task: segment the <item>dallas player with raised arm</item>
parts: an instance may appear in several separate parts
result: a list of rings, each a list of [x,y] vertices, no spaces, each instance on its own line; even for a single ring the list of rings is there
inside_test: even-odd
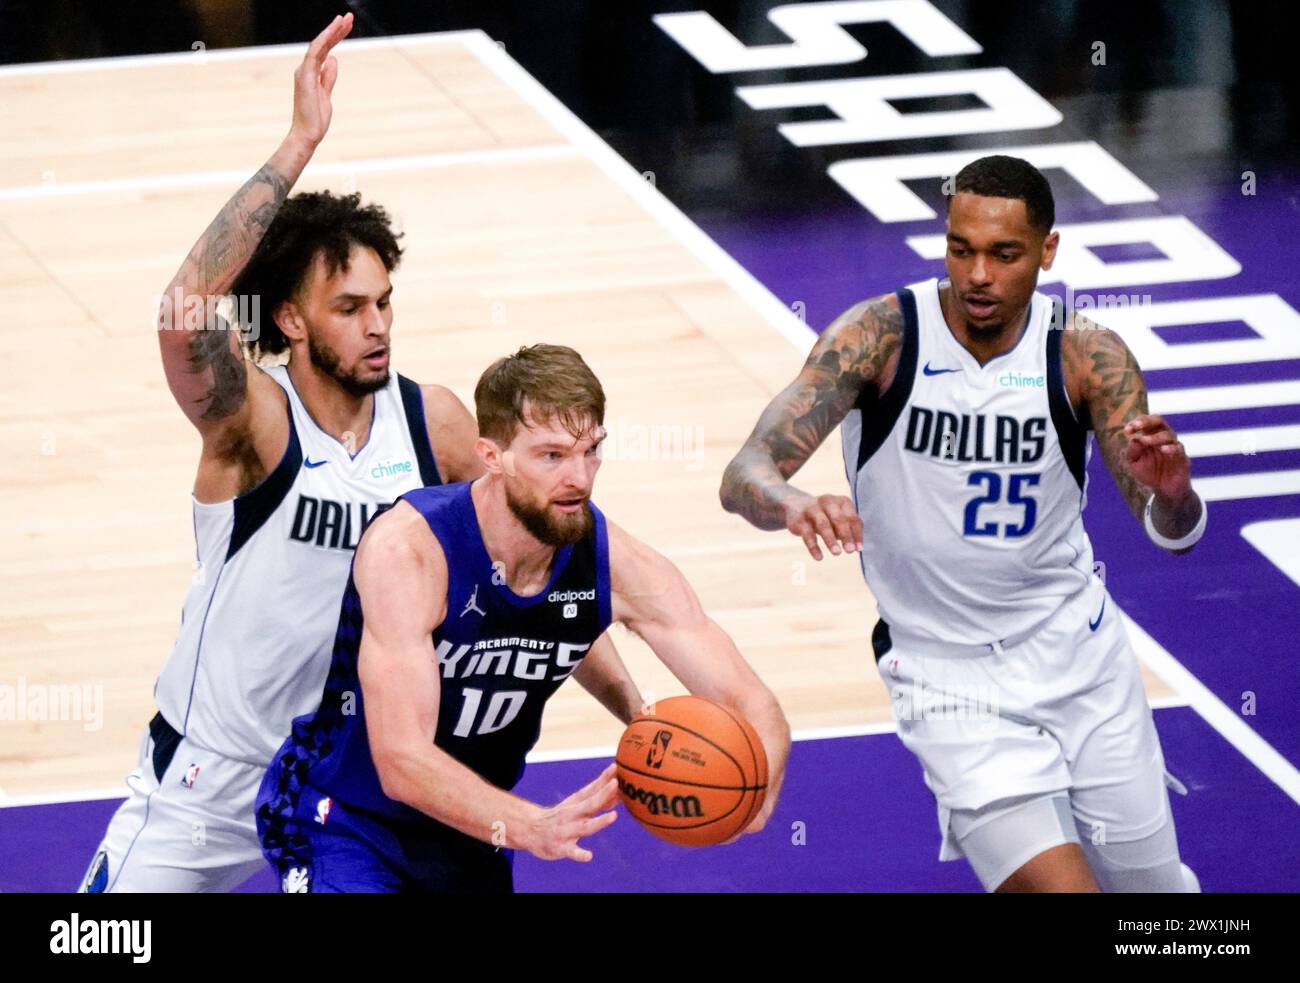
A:
[[[287,892],[508,891],[513,887],[509,850],[522,849],[544,859],[589,860],[592,854],[577,842],[612,823],[617,792],[612,764],[593,782],[553,807],[543,807],[511,794],[539,732],[544,703],[615,620],[637,633],[691,692],[735,709],[752,723],[764,744],[770,769],[768,795],[747,832],[761,830],[776,804],[789,746],[789,728],[774,697],[749,668],[726,633],[703,612],[693,591],[672,563],[613,524],[590,501],[603,436],[604,395],[598,380],[576,352],[563,346],[535,345],[496,362],[482,375],[475,395],[485,476],[471,483],[422,489],[405,495],[367,530],[357,551],[325,691],[318,712],[299,719],[269,770],[258,799],[258,831]]]
[[[802,538],[813,558],[856,552],[881,614],[871,639],[904,744],[918,756],[937,801],[945,860],[965,855],[988,891],[1178,891],[1199,889],[1194,876],[1180,861],[1160,748],[1133,653],[1094,568],[1082,520],[1091,429],[1118,488],[1155,543],[1175,553],[1189,550],[1205,530],[1206,508],[1191,487],[1189,458],[1168,423],[1149,413],[1139,365],[1119,336],[1073,313],[1067,320],[1036,287],[1039,269],[1050,269],[1058,244],[1050,185],[1034,167],[1016,158],[991,155],[962,168],[948,204],[947,279],[927,281],[853,306],[821,334],[797,379],[772,400],[721,481],[722,505],[764,530],[785,529]],[[806,494],[788,481],[840,422],[851,496]]]
[[[420,385],[389,371],[392,285],[389,276],[402,254],[383,208],[320,192],[285,198],[329,128],[338,63],[330,51],[351,31],[352,14],[336,18],[311,44],[294,77],[293,121],[288,135],[271,159],[228,201],[193,248],[163,295],[158,335],[168,387],[203,440],[192,502],[199,572],[185,602],[179,636],[155,688],[158,711],[144,739],[138,769],[127,779],[132,794],[116,812],[80,888],[86,891],[218,891],[231,889],[264,866],[253,818],[253,801],[265,767],[297,716],[314,707],[325,675],[352,553],[366,521],[401,493],[423,485],[480,475],[474,420],[452,392],[441,385]],[[609,643],[603,643],[581,678],[604,703],[629,720],[640,698]],[[221,294],[257,295],[267,319],[247,328],[253,355],[291,354],[287,364],[263,369],[246,357],[239,332],[211,314]],[[193,301],[205,310],[197,331],[186,319]]]

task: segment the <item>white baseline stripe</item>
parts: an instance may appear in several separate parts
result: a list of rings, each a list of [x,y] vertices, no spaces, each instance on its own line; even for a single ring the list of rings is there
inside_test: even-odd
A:
[[[0,81],[6,77],[72,73],[84,71],[97,71],[168,65],[189,62],[199,65],[205,61],[232,61],[304,54],[312,39],[308,38],[300,42],[279,45],[165,53],[119,57],[26,63],[0,67]],[[466,42],[480,31],[453,31],[447,32],[350,39],[344,41],[335,51],[340,53],[355,49],[381,49],[422,45]]]
[[[519,161],[583,156],[581,151],[571,146],[559,144],[425,155],[415,155],[310,164],[304,171],[303,177],[340,176],[476,164],[506,164]],[[56,182],[0,188],[0,201],[65,197],[109,193],[194,187],[207,185],[238,186],[249,178],[248,170],[235,170],[196,172],[60,184]]]
[[[895,722],[889,721],[797,730],[792,733],[792,741],[797,742],[887,735],[895,732]],[[0,808],[125,798],[126,793],[120,788],[27,795],[0,799]],[[531,764],[598,759],[613,759],[616,749],[614,745],[533,751],[525,759]],[[1149,701],[1154,710],[1187,706],[1186,702],[1176,695],[1168,695]]]
[[[1191,707],[1230,743],[1296,802],[1300,805],[1300,771],[1207,688],[1204,684],[1162,647],[1143,629],[1121,611],[1120,613],[1131,641],[1148,667],[1168,685],[1185,698]]]

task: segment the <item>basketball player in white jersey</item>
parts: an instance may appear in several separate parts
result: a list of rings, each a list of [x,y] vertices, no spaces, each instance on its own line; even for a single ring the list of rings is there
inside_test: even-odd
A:
[[[786,529],[803,539],[813,558],[856,552],[881,614],[871,639],[904,744],[917,755],[938,807],[943,859],[966,857],[988,891],[1197,891],[1195,876],[1181,863],[1165,785],[1164,762],[1134,655],[1094,564],[1082,517],[1091,429],[1113,478],[1154,543],[1175,553],[1188,550],[1205,530],[1206,508],[1192,489],[1188,456],[1167,422],[1149,414],[1140,368],[1119,336],[1077,315],[1057,318],[1051,298],[1036,291],[1038,270],[1051,268],[1058,242],[1050,185],[1034,167],[1016,158],[992,155],[959,171],[948,211],[947,276],[857,304],[822,333],[797,380],[772,401],[722,479],[722,505],[763,529]],[[806,494],[788,481],[840,421],[850,497]]]
[[[352,14],[336,19],[314,40],[295,76],[294,117],[290,133],[274,156],[227,203],[192,250],[163,297],[159,335],[164,369],[172,394],[203,440],[192,503],[198,562],[177,641],[154,689],[159,710],[144,739],[138,769],[128,779],[131,795],[116,813],[81,885],[83,891],[225,891],[265,866],[254,825],[253,804],[263,773],[296,717],[315,709],[324,683],[354,548],[368,520],[405,492],[426,485],[473,479],[481,474],[475,421],[452,392],[441,386],[419,385],[389,370],[392,286],[389,276],[402,254],[382,208],[326,193],[286,197],[327,130],[338,63],[329,53],[351,30]],[[602,638],[575,677],[619,717],[629,721],[642,702],[610,642]],[[289,363],[264,369],[247,359],[238,332],[223,322],[186,326],[180,309],[196,297],[208,308],[226,292],[260,297],[261,323],[243,325],[253,356],[289,354]]]

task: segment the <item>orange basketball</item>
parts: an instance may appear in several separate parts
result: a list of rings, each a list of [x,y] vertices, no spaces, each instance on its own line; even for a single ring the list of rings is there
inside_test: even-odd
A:
[[[621,738],[616,755],[617,777],[621,800],[632,815],[655,836],[682,846],[706,846],[723,842],[745,828],[761,808],[767,783],[767,763],[764,749],[753,727],[736,712],[694,695],[663,699],[633,719]]]

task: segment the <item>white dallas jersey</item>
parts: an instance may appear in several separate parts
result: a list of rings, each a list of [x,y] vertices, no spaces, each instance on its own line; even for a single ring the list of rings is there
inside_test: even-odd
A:
[[[862,572],[891,633],[947,643],[980,645],[1019,636],[1045,620],[1092,579],[1092,549],[1082,524],[1089,442],[1086,422],[1078,421],[1066,395],[1060,357],[1061,330],[1054,328],[1054,300],[1035,291],[1024,333],[1015,348],[982,366],[953,336],[942,315],[936,278],[898,291],[905,327],[896,377],[882,398],[867,390],[841,424],[847,478],[864,526]]]
[[[192,500],[198,565],[183,611],[179,636],[158,680],[154,693],[163,718],[190,741],[231,758],[266,765],[289,732],[292,719],[316,708],[330,663],[341,603],[355,547],[367,521],[409,489],[440,483],[425,426],[421,393],[417,384],[392,372],[388,386],[375,393],[368,441],[351,457],[346,446],[319,428],[309,415],[282,365],[267,370],[288,395],[290,439],[280,463],[257,487],[231,500],[210,505]]]

